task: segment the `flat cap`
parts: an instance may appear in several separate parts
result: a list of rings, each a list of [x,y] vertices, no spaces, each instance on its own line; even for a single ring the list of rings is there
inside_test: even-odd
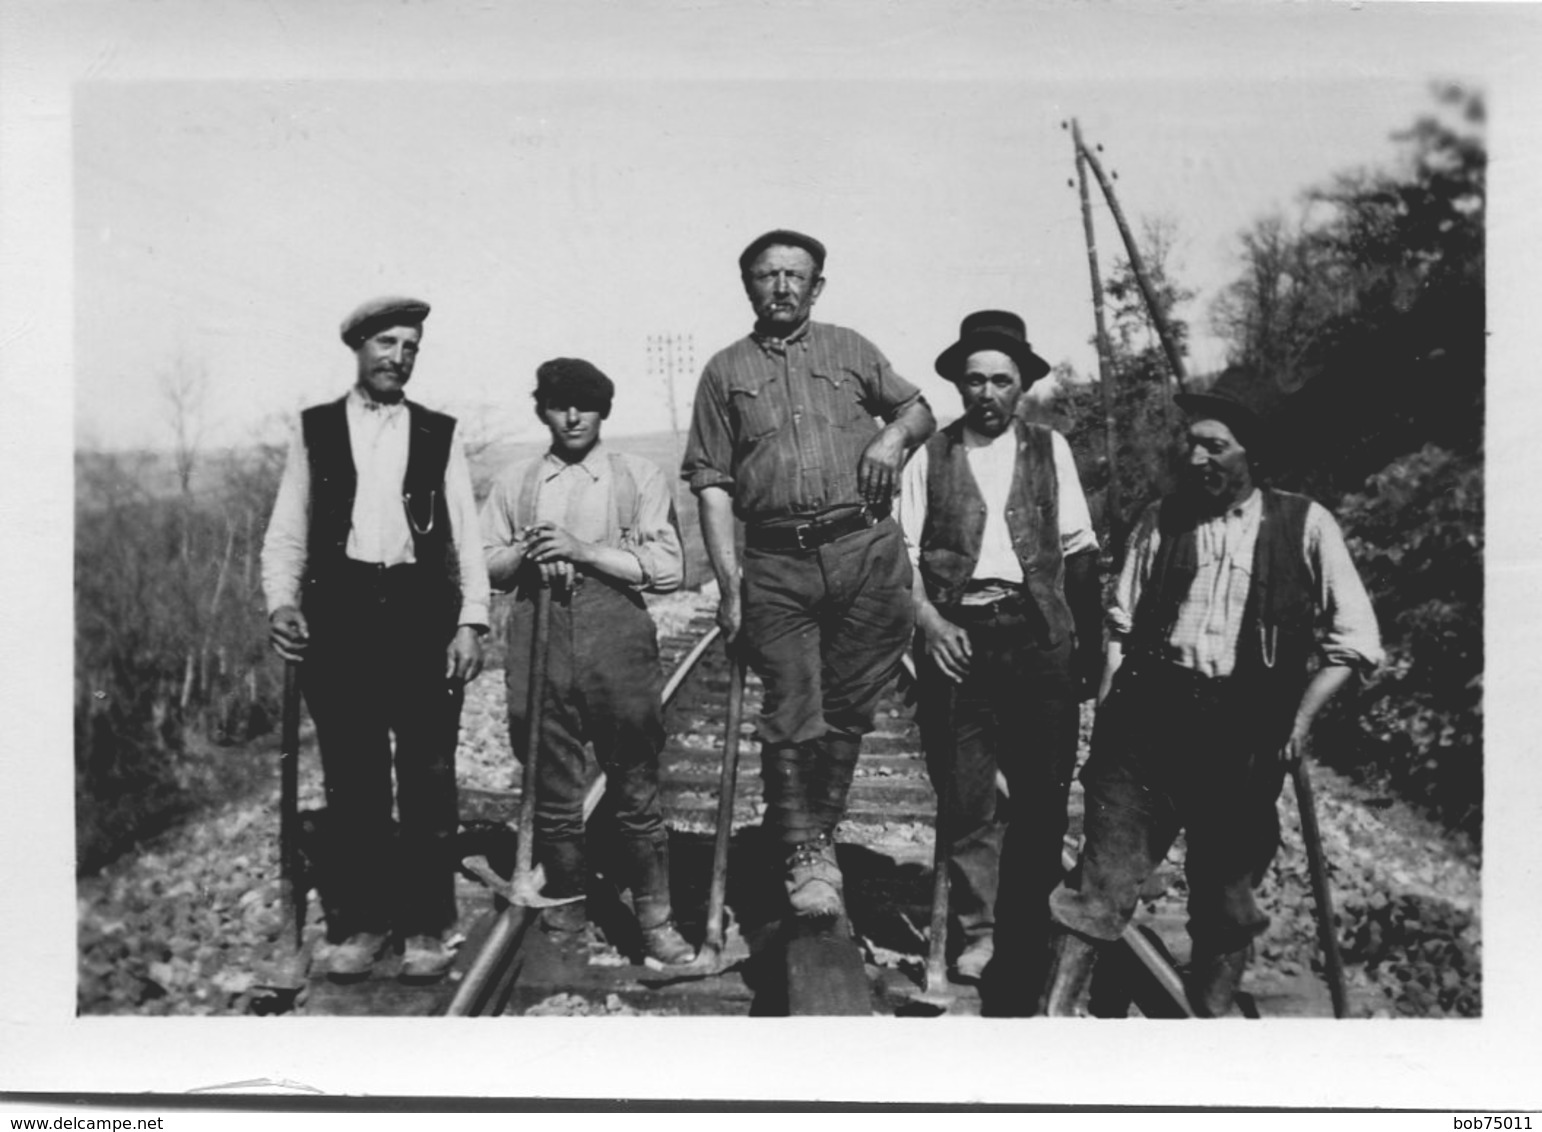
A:
[[[608,417],[614,396],[614,384],[609,377],[585,359],[559,357],[544,362],[537,368],[537,385],[534,396],[538,406],[556,406],[584,411],[599,411],[603,417]]]
[[[739,257],[740,275],[746,274],[756,258],[769,247],[776,246],[798,247],[806,251],[813,259],[818,270],[823,271],[826,254],[825,246],[815,238],[789,229],[776,229],[760,235],[746,247]]]
[[[366,301],[347,316],[341,324],[340,330],[343,343],[354,349],[379,330],[393,326],[421,326],[431,310],[429,303],[417,299],[399,296],[383,296]]]

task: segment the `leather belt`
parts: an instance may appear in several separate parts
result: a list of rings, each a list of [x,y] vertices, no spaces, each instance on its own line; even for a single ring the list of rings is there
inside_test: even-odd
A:
[[[852,533],[871,527],[873,522],[865,508],[858,508],[830,520],[781,525],[755,525],[746,528],[746,544],[750,549],[778,551],[812,550]]]

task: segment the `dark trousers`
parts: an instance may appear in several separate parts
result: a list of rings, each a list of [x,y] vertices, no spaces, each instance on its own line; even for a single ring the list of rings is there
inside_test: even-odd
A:
[[[940,612],[969,633],[972,655],[968,677],[956,686],[927,660],[919,664],[920,692],[918,715],[929,772],[939,795],[952,800],[942,819],[949,850],[950,908],[960,949],[995,932],[998,906],[1029,937],[1041,937],[1047,921],[1046,898],[1060,878],[1070,782],[1075,766],[1079,727],[1078,704],[1071,671],[1072,646],[1069,638],[1054,646],[1043,642],[1043,618],[1014,597],[985,607],[953,606]],[[998,809],[997,769],[1005,776],[1011,797]]]
[[[437,934],[455,923],[457,915],[453,888],[458,811],[454,760],[463,690],[446,676],[447,648],[456,626],[446,623],[442,593],[432,588],[420,566],[387,569],[353,565],[321,594],[307,595],[305,610],[312,638],[301,672],[303,693],[315,724],[322,758],[341,924],[332,925],[335,934],[396,930],[400,935]],[[400,837],[393,845],[393,764]]]
[[[665,738],[660,703],[662,680],[655,625],[638,598],[592,578],[583,578],[573,590],[556,593],[550,605],[551,620],[537,772],[536,831],[538,856],[547,867],[548,890],[562,896],[582,890],[583,800],[588,784],[586,744],[592,744],[596,761],[607,776],[606,809],[622,842],[667,844],[658,785],[658,758]],[[511,619],[507,668],[510,737],[517,758],[525,760],[534,614],[532,596],[521,594]]]
[[[1223,681],[1210,681],[1175,666],[1132,658],[1121,668],[1098,715],[1091,758],[1082,773],[1086,799],[1085,838],[1077,883],[1060,886],[1050,900],[1057,921],[1095,939],[1117,939],[1134,912],[1140,886],[1165,856],[1181,828],[1186,834],[1185,870],[1190,894],[1188,930],[1194,942],[1224,953],[1240,949],[1268,926],[1269,918],[1258,908],[1253,895],[1279,844],[1276,803],[1284,778],[1273,739],[1264,734],[1262,705]]]
[[[826,832],[840,819],[863,735],[872,730],[877,703],[896,676],[912,630],[911,571],[898,527],[890,518],[810,551],[745,550],[744,561],[743,633],[752,665],[765,686],[759,729],[769,832],[783,844],[796,844],[821,831]]]

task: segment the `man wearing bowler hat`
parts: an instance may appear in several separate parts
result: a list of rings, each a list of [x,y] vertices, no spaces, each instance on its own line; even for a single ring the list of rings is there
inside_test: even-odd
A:
[[[483,538],[492,585],[515,592],[507,661],[510,737],[518,757],[525,760],[536,594],[542,585],[552,588],[536,791],[535,850],[545,872],[545,895],[556,898],[585,895],[590,862],[585,833],[586,742],[606,775],[606,821],[615,828],[618,852],[603,869],[633,900],[644,956],[668,965],[689,961],[695,953],[673,925],[667,835],[657,780],[664,735],[656,628],[641,595],[677,591],[683,580],[683,553],[669,481],[655,464],[601,444],[600,429],[611,408],[615,388],[610,378],[583,358],[554,358],[537,368],[535,413],[551,433],[550,449],[501,472],[482,509]],[[540,922],[559,942],[578,943],[589,919],[585,900],[545,908]]]
[[[810,320],[811,310],[824,289],[825,246],[810,236],[781,228],[756,237],[739,257],[740,278],[757,319],[752,333],[713,356],[700,378],[682,474],[697,496],[703,534],[721,592],[718,621],[731,644],[744,647],[765,688],[759,729],[768,836],[785,854],[789,906],[799,916],[829,917],[843,912],[843,889],[832,838],[845,807],[863,735],[872,729],[877,701],[898,670],[912,627],[909,563],[890,508],[906,458],[934,429],[932,414],[916,388],[895,373],[877,347],[852,330]],[[735,544],[735,517],[746,524],[742,572]]]
[[[1177,493],[1147,508],[1132,537],[1108,620],[1110,636],[1090,759],[1084,769],[1085,840],[1077,876],[1051,894],[1051,911],[1059,928],[1043,1002],[1046,1014],[1073,1014],[1100,946],[1119,937],[1134,910],[1141,885],[1184,829],[1191,955],[1186,986],[1194,1013],[1207,1017],[1229,1013],[1254,940],[1269,924],[1253,895],[1279,844],[1276,802],[1286,770],[1302,757],[1315,716],[1356,670],[1372,670],[1382,657],[1376,617],[1334,518],[1307,497],[1259,485],[1273,442],[1262,410],[1276,389],[1265,376],[1234,366],[1206,393],[1176,397],[1187,415],[1187,459]]]
[[[356,382],[345,397],[302,411],[265,539],[261,561],[272,645],[283,659],[300,663],[301,685],[316,728],[323,763],[337,896],[329,972],[337,980],[364,977],[387,949],[393,932],[404,944],[401,977],[426,980],[440,977],[453,959],[442,937],[458,918],[453,889],[458,815],[454,758],[464,686],[481,671],[489,595],[472,486],[455,419],[405,399],[430,306],[416,299],[388,296],[363,303],[342,322],[341,339],[356,355]],[[393,840],[393,763],[401,837]]]
[[[1024,391],[1051,369],[1031,348],[1020,316],[988,309],[964,317],[958,340],[939,355],[934,368],[958,387],[965,414],[930,438],[908,465],[901,482],[900,520],[913,563],[920,695],[918,713],[929,770],[940,797],[948,799],[940,827],[949,844],[950,912],[960,950],[953,968],[961,981],[978,981],[997,952],[1020,979],[1044,952],[1048,894],[1060,877],[1068,791],[1077,751],[1079,702],[1102,659],[1098,544],[1068,443],[1052,428],[1019,420],[1017,409]],[[1011,792],[1005,812],[998,812],[996,775],[999,767]],[[998,897],[1003,930],[997,939]]]

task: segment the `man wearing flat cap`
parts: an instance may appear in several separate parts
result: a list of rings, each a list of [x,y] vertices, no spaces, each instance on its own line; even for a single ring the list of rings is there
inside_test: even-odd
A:
[[[1070,779],[1075,767],[1082,692],[1101,661],[1101,601],[1096,537],[1069,445],[1055,430],[1018,418],[1020,397],[1051,368],[1029,345],[1023,320],[1010,312],[986,310],[964,317],[958,340],[936,359],[936,371],[959,387],[964,415],[932,437],[904,470],[899,517],[916,571],[913,596],[916,611],[920,724],[929,770],[944,807],[938,832],[949,844],[950,943],[956,942],[955,977],[978,982],[996,955],[991,984],[1004,969],[1038,989],[1048,924],[1047,897],[1060,876]],[[996,777],[999,768],[1011,794],[998,809]]]
[[[667,965],[688,962],[695,954],[674,925],[669,884],[668,833],[662,814],[658,777],[664,735],[656,628],[641,595],[674,592],[683,582],[683,552],[669,480],[651,462],[601,445],[600,431],[613,403],[614,385],[605,374],[584,359],[556,358],[538,367],[535,412],[551,433],[548,452],[509,466],[497,479],[482,511],[484,549],[492,585],[515,593],[506,668],[511,742],[519,759],[525,758],[535,596],[542,585],[551,587],[549,640],[541,720],[541,755],[536,768],[535,852],[546,874],[544,894],[557,899],[585,895],[590,866],[583,811],[586,788],[585,744],[589,742],[606,777],[606,819],[615,829],[616,860],[602,863],[603,872],[631,895],[645,956]],[[582,899],[544,909],[540,923],[562,943],[578,942],[587,924],[587,906]]]
[[[744,648],[765,689],[759,726],[768,836],[786,855],[786,889],[795,915],[835,917],[843,911],[842,880],[833,848],[864,734],[871,730],[877,701],[897,672],[912,629],[909,564],[891,508],[904,460],[935,428],[931,413],[916,387],[894,373],[881,351],[851,329],[812,321],[809,314],[824,288],[825,247],[808,235],[781,228],[754,239],[739,257],[741,280],[756,317],[754,330],[710,359],[700,379],[682,474],[697,497],[703,533],[722,597],[717,619],[731,645]],[[735,547],[735,517],[745,524],[743,571]]]
[[[343,321],[340,336],[356,357],[356,384],[343,398],[302,411],[262,550],[263,579],[274,649],[287,661],[299,662],[302,690],[315,723],[323,764],[337,893],[329,971],[337,980],[364,977],[389,948],[393,932],[403,944],[402,978],[427,980],[441,976],[453,960],[443,936],[458,918],[453,889],[458,815],[454,759],[464,686],[480,672],[489,596],[471,481],[455,419],[404,399],[404,388],[412,376],[430,305],[419,300],[389,296],[364,303]],[[393,839],[393,762],[401,836]]]
[[[1279,844],[1276,802],[1286,772],[1303,754],[1315,716],[1356,670],[1372,670],[1383,656],[1375,615],[1337,524],[1324,508],[1306,497],[1259,485],[1273,442],[1262,409],[1277,392],[1268,377],[1234,366],[1205,394],[1181,394],[1176,401],[1188,415],[1185,475],[1177,492],[1147,509],[1134,530],[1108,619],[1110,634],[1091,755],[1081,774],[1085,790],[1085,840],[1078,870],[1050,896],[1058,933],[1045,989],[1046,1014],[1075,1013],[1099,948],[1123,933],[1147,876],[1163,859],[1180,829],[1185,832],[1191,955],[1186,983],[1190,1006],[1202,1018],[1229,1014],[1254,939],[1269,926],[1253,895]]]

